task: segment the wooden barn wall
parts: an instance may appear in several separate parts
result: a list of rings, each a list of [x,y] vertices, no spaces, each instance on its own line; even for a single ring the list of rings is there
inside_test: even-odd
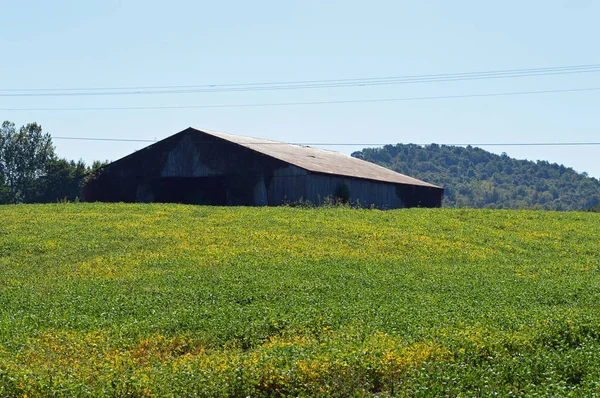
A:
[[[405,206],[397,193],[395,184],[365,180],[347,177],[314,174],[294,166],[289,166],[288,168],[278,170],[267,188],[268,201],[270,205],[277,205],[302,201],[307,201],[313,204],[323,204],[328,198],[333,199],[343,183],[349,190],[351,204],[366,207],[373,207],[385,209],[401,208]]]
[[[440,206],[442,190],[423,187],[389,183],[311,172],[210,135],[185,131],[172,137],[134,153],[105,167],[96,179],[85,187],[83,196],[85,201],[128,202],[150,202],[155,200],[157,192],[168,188],[160,183],[166,178],[196,178],[220,176],[226,186],[226,205],[279,205],[303,200],[322,205],[327,198],[334,198],[343,184],[348,189],[350,204],[385,209],[417,206],[430,207]]]
[[[354,178],[348,178],[316,174],[311,174],[307,176],[306,185],[306,197],[313,201],[323,197],[323,192],[327,192],[332,198],[339,191],[341,186],[345,185],[349,194],[349,203],[353,205],[359,205],[363,207],[374,207],[382,209],[392,209],[406,207],[396,193],[396,188],[395,184],[365,180]]]
[[[86,201],[128,202],[145,201],[152,201],[153,184],[162,178],[177,177],[197,177],[220,176],[226,177],[231,198],[228,204],[237,205],[245,204],[251,205],[253,201],[262,202],[266,202],[264,180],[271,178],[276,169],[288,167],[286,163],[210,135],[184,132],[134,153],[105,167],[100,173],[98,177],[84,188],[83,196]]]
[[[265,180],[267,194],[268,204],[276,206],[281,204],[297,202],[306,199],[305,192],[306,177],[309,175],[308,171],[292,165],[286,167],[274,170],[271,177]]]
[[[425,207],[441,207],[443,190],[434,188],[380,182],[349,177],[312,173],[292,165],[285,168],[279,169],[268,183],[267,187],[268,205],[278,205],[306,201],[316,205],[323,204],[328,198],[333,199],[339,191],[340,185],[345,185],[349,194],[349,204],[365,207],[373,207],[381,209],[391,209],[420,206]]]

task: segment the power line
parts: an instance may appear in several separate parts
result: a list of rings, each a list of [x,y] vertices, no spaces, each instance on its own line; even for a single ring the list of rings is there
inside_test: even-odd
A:
[[[455,146],[545,146],[599,146],[600,142],[531,142],[517,143],[513,142],[505,143],[441,143],[436,145]],[[310,142],[296,143],[274,142],[239,142],[236,144],[257,146],[268,145],[286,145],[315,146],[377,146],[396,145],[388,143],[367,143],[331,142]],[[52,139],[91,141],[126,142],[133,142],[154,143],[158,140],[142,139],[127,139],[113,138],[91,137],[79,137],[57,136],[52,136]],[[199,145],[212,145],[227,144],[230,142],[198,142]],[[431,145],[431,143],[415,143],[412,145],[426,146]]]
[[[600,87],[590,87],[588,88],[558,89],[548,90],[507,92],[495,93],[471,94],[436,96],[413,97],[395,98],[373,99],[339,100],[329,101],[294,102],[272,103],[240,104],[187,105],[163,106],[142,106],[120,107],[90,107],[68,108],[0,108],[3,111],[103,111],[126,110],[151,110],[184,109],[231,108],[272,107],[311,105],[349,104],[360,103],[399,102],[452,99],[461,99],[525,95],[566,93],[599,91]]]
[[[356,82],[364,80],[408,79],[435,78],[443,78],[467,76],[478,75],[487,75],[523,73],[549,72],[574,70],[597,69],[600,64],[587,64],[585,65],[580,65],[557,67],[519,69],[497,70],[478,72],[467,72],[447,74],[437,74],[415,75],[361,78],[318,80],[288,81],[265,82],[255,83],[187,85],[163,86],[137,86],[103,87],[71,88],[40,88],[18,89],[0,89],[0,91],[69,91],[110,90],[150,89],[189,88],[237,87],[261,85],[277,85],[338,82]]]
[[[96,90],[116,90],[139,89],[157,89],[180,88],[222,87],[265,85],[316,83],[327,82],[348,82],[364,80],[379,79],[406,78],[439,77],[447,77],[460,75],[483,74],[492,74],[514,72],[514,73],[547,70],[564,70],[575,69],[598,68],[600,64],[589,64],[583,65],[556,67],[523,69],[501,70],[496,70],[480,72],[468,72],[449,74],[412,75],[392,77],[339,79],[319,80],[286,81],[266,82],[254,83],[220,84],[190,85],[160,86],[132,86],[110,87],[64,88],[39,88],[17,89],[0,89],[0,91],[55,91]]]
[[[52,136],[51,139],[68,140],[72,140],[95,141],[99,141],[122,142],[149,142],[153,143],[158,141],[157,140],[143,139],[131,139],[109,138],[86,137],[79,137],[59,136]]]
[[[417,75],[344,79],[270,82],[256,83],[163,86],[76,88],[0,89],[0,97],[38,97],[97,96],[150,95],[207,93],[287,90],[332,88],[427,83],[436,83],[475,80],[573,74],[600,72],[600,64],[570,66],[505,70],[443,74]]]
[[[437,145],[458,146],[596,146],[600,145],[600,142],[536,142],[531,142],[527,143],[469,143],[459,143],[439,144]],[[418,145],[424,146],[432,144],[415,144]]]

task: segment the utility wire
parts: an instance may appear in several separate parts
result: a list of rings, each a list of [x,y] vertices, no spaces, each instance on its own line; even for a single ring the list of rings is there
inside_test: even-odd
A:
[[[562,71],[589,69],[600,68],[600,64],[588,64],[582,65],[555,67],[522,69],[498,70],[479,72],[469,72],[446,74],[437,74],[377,77],[363,78],[341,79],[317,80],[289,81],[266,82],[256,83],[228,84],[183,85],[173,86],[133,86],[111,87],[64,88],[39,88],[17,89],[0,89],[0,91],[51,91],[104,90],[152,89],[187,88],[227,87],[265,85],[301,84],[314,83],[349,82],[355,82],[364,80],[407,79],[434,78],[446,78],[460,76],[507,74],[516,73],[526,73]]]
[[[431,100],[476,98],[510,96],[541,94],[549,94],[599,91],[600,87],[590,87],[588,88],[558,89],[548,90],[506,92],[495,93],[470,94],[435,96],[412,97],[396,98],[372,99],[340,100],[328,101],[293,102],[271,103],[239,104],[188,105],[160,106],[142,106],[120,107],[89,107],[67,108],[0,108],[3,111],[103,111],[126,110],[153,110],[176,109],[236,108],[267,107],[299,106],[304,105],[321,105],[342,104],[365,103],[394,102],[401,102]]]
[[[428,83],[436,83],[475,80],[573,74],[600,72],[600,64],[572,66],[491,71],[483,72],[473,72],[446,74],[396,76],[390,77],[323,80],[229,84],[190,85],[186,86],[151,86],[129,87],[79,88],[65,88],[12,89],[4,88],[0,89],[0,97],[55,97],[78,96],[108,96],[141,95],[183,94],[204,93],[265,91],[333,88]]]
[[[455,146],[599,146],[600,142],[528,142],[520,143],[511,142],[507,143],[441,143],[436,145]],[[288,145],[311,146],[377,146],[396,145],[387,143],[360,143],[338,142],[314,142],[296,143],[274,142],[236,142],[236,144],[257,146],[270,145]],[[109,138],[87,137],[52,136],[52,139],[65,140],[97,141],[120,142],[133,142],[154,143],[159,141],[148,139],[131,139]],[[204,145],[209,145],[230,144],[230,142],[198,142],[195,144]],[[413,145],[426,146],[431,145],[431,143],[413,143]]]

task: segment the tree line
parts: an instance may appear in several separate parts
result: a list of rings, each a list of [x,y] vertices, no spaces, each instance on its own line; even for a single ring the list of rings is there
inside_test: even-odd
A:
[[[444,207],[500,208],[511,209],[534,208],[552,210],[600,210],[600,181],[563,165],[541,161],[536,162],[511,158],[505,154],[497,155],[476,147],[459,147],[433,144],[425,146],[410,144],[387,145],[382,148],[367,148],[353,153],[352,156],[373,162],[401,173],[444,187]]]
[[[445,189],[443,207],[501,208],[513,209],[534,208],[553,210],[600,210],[600,181],[563,165],[541,161],[535,162],[510,158],[507,154],[497,155],[475,147],[457,147],[433,144],[425,146],[410,144],[387,145],[382,148],[366,148],[351,155],[372,162],[410,176],[441,186]],[[83,160],[75,161],[57,157],[50,134],[42,132],[42,127],[34,122],[17,128],[13,122],[4,121],[0,129],[0,204],[21,203],[44,203],[62,201],[77,201],[87,177],[108,162],[95,161],[89,166]]]
[[[36,123],[30,123],[18,128],[12,122],[4,121],[0,129],[0,204],[33,203],[44,203],[62,201],[75,201],[79,199],[86,175],[104,165],[105,162],[96,161],[91,165],[87,166],[83,160],[76,161],[60,158],[56,155],[50,134],[42,132],[42,127]]]

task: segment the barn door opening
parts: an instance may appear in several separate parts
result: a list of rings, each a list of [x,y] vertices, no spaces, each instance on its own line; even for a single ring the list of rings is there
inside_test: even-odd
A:
[[[208,177],[168,177],[160,178],[154,185],[155,202],[209,205],[216,205],[221,206],[227,204],[227,198],[225,186],[225,180],[223,176],[212,176]]]

